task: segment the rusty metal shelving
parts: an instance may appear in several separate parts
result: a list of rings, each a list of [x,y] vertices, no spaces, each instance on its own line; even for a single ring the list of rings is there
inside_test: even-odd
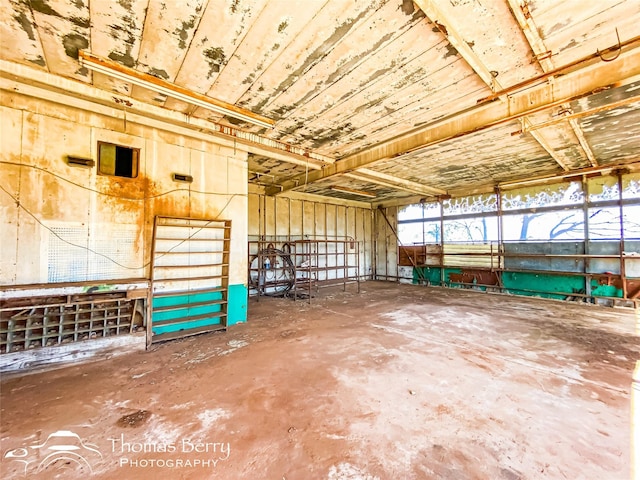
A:
[[[296,272],[294,294],[294,300],[305,295],[310,303],[313,291],[318,292],[320,287],[341,286],[346,290],[346,284],[357,283],[357,291],[360,292],[359,255],[359,242],[352,240],[331,240],[305,239],[292,242],[294,246],[293,252],[294,262],[296,266]]]
[[[359,292],[360,271],[360,243],[352,238],[294,238],[287,236],[280,238],[253,240],[248,243],[248,281],[251,291],[258,299],[262,296],[291,296],[296,300],[304,297],[310,299],[323,286],[341,286],[345,289],[348,284],[357,283]]]

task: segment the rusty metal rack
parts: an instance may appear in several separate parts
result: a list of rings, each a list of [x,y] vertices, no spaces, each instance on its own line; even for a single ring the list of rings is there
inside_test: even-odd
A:
[[[251,294],[259,298],[263,296],[288,296],[295,299],[306,298],[310,299],[323,286],[342,286],[345,290],[347,284],[356,283],[359,293],[360,269],[360,243],[354,239],[346,238],[339,239],[327,238],[316,239],[296,238],[286,237],[256,240],[248,242],[248,281]]]
[[[126,291],[102,293],[88,293],[7,299],[0,301],[0,353],[8,353],[31,349],[132,333],[144,329],[144,298],[129,298]]]
[[[295,301],[298,297],[307,297],[310,303],[313,291],[318,292],[320,287],[335,286],[342,286],[346,292],[346,284],[357,283],[357,291],[360,292],[359,258],[359,242],[350,240],[305,240],[294,241],[293,255],[296,268],[295,287],[293,296]]]

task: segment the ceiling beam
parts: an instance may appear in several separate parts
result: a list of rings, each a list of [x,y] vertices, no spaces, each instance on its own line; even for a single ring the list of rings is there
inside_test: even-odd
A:
[[[452,23],[442,11],[432,2],[424,0],[416,0],[416,4],[447,38],[450,43],[471,67],[494,92],[502,88],[496,79],[454,27]],[[426,196],[433,196],[446,194],[445,190],[429,187],[415,182],[372,170],[368,169],[358,169],[356,173],[348,173],[344,175],[357,180],[370,182],[378,185],[401,190]]]
[[[470,66],[476,73],[491,89],[494,93],[503,88],[498,81],[495,74],[499,72],[492,74],[489,69],[462,37],[454,26],[454,21],[447,17],[447,15],[435,5],[435,2],[424,0],[417,0],[416,4],[422,9],[425,14],[437,27],[446,37],[450,44],[456,48],[459,54]],[[531,135],[547,153],[557,163],[566,171],[568,167],[561,151],[554,148],[544,136],[543,132],[531,132]],[[525,116],[521,120],[523,127],[532,124]],[[515,3],[520,0],[509,0],[510,4]],[[538,36],[539,43],[544,47],[541,40]],[[522,10],[519,10],[523,18]],[[533,35],[537,36],[537,31]],[[541,48],[537,44],[537,48]]]
[[[433,196],[446,194],[445,190],[427,186],[422,184],[384,173],[364,168],[362,168],[353,173],[348,173],[344,175],[360,181],[365,181],[387,187],[401,190],[426,196]]]
[[[458,53],[493,91],[494,92],[502,89],[495,76],[485,65],[454,27],[452,22],[442,10],[441,11],[433,0],[414,0],[414,2],[422,11],[446,37],[450,44],[456,49]]]
[[[579,178],[583,175],[589,176],[594,175],[609,175],[618,170],[633,172],[640,172],[640,162],[633,163],[617,164],[611,164],[606,166],[590,167],[560,174],[554,174],[532,177],[525,177],[519,180],[515,180],[502,182],[498,185],[500,191],[504,191],[519,188],[523,186],[537,184],[551,184]],[[450,198],[465,197],[472,195],[495,193],[496,187],[495,183],[491,183],[470,188],[456,189],[447,191]],[[394,206],[403,206],[415,203],[419,203],[422,198],[417,196],[412,197],[404,197],[399,199],[375,201],[370,203],[371,208]]]
[[[276,121],[241,107],[190,90],[181,86],[125,66],[115,61],[97,56],[85,50],[79,50],[77,55],[81,66],[106,75],[165,95],[224,115],[267,128],[273,128]]]
[[[541,131],[535,130],[529,130],[528,132],[528,127],[531,126],[531,121],[526,117],[520,118],[523,129],[523,132],[527,131],[542,147],[556,162],[564,171],[568,171],[569,168],[564,161],[556,152],[542,135]]]
[[[536,60],[545,72],[555,69],[555,67],[551,58],[551,53],[547,48],[539,34],[536,26],[529,11],[527,0],[507,0],[512,13],[529,44]]]
[[[628,171],[635,172],[640,170],[640,162],[634,162],[623,164],[610,164],[605,166],[589,167],[559,174],[554,174],[531,177],[507,181],[499,183],[498,186],[500,189],[521,187],[519,186],[537,183],[543,183],[577,178],[583,175],[593,175],[595,174],[606,175],[616,171]]]
[[[567,164],[569,160],[566,149],[559,145],[559,148],[554,148],[554,143],[558,145],[555,131],[550,132],[542,130],[538,131],[529,128],[533,125],[529,117],[522,117],[520,120],[523,132],[529,134],[563,170],[567,171],[569,168]],[[569,132],[563,132],[569,135]]]
[[[493,101],[487,98],[474,106],[455,113],[402,135],[326,165],[322,169],[311,172],[307,175],[299,175],[282,184],[282,192],[306,183],[310,183],[339,174],[351,172],[379,161],[407,155],[448,140],[488,129],[523,117],[527,115],[543,111],[592,94],[597,91],[620,85],[630,78],[640,74],[640,38],[636,38],[634,43],[627,41],[627,46],[615,61],[604,63],[596,56],[591,55],[580,61],[573,62],[566,68],[557,68],[554,73],[560,75],[552,82],[540,82],[539,76],[520,83],[518,88],[509,87],[510,93],[505,101]],[[276,194],[281,189],[268,189],[268,194]],[[498,91],[495,96],[502,96]],[[546,78],[549,74],[542,74]]]
[[[528,127],[526,131],[535,130],[569,120],[580,118],[623,106],[634,103],[640,103],[640,92],[636,95],[630,96],[626,98],[603,105],[601,105],[576,112],[570,113],[572,110],[567,110],[563,116],[558,116],[555,118],[544,122],[533,124]],[[640,77],[639,79],[634,79],[634,81],[640,81]]]
[[[597,167],[598,163],[594,153],[585,137],[584,133],[582,129],[578,123],[576,119],[567,119],[568,122],[577,138],[592,167]]]
[[[553,71],[555,66],[551,57],[552,51],[548,50],[530,13],[527,0],[507,0],[513,15],[521,29],[530,46],[535,58],[545,72]],[[568,120],[568,123],[575,135],[591,166],[597,166],[598,164],[594,154],[585,137],[580,125],[574,120]],[[566,104],[562,106],[569,111],[570,105]],[[537,139],[534,133],[530,132],[533,137]]]

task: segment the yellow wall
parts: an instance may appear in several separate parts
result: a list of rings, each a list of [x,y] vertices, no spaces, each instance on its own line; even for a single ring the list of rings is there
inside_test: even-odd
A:
[[[0,191],[0,216],[2,223],[0,234],[0,285],[17,285],[66,281],[107,280],[148,277],[153,219],[155,215],[232,219],[232,243],[229,284],[246,284],[247,198],[247,171],[246,152],[203,139],[202,133],[193,138],[183,133],[173,133],[171,125],[153,128],[96,113],[10,92],[3,91],[0,100],[0,128],[2,145],[0,159]],[[65,162],[68,155],[97,160],[97,141],[102,141],[140,148],[139,176],[135,179],[98,175],[97,168],[71,167]],[[191,175],[195,180],[190,184],[174,182],[170,176],[173,172]]]

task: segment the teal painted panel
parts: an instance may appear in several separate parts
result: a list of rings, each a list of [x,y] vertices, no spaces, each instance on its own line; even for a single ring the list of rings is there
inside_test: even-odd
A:
[[[247,308],[248,290],[246,285],[240,284],[235,284],[233,285],[229,285],[228,290],[228,321],[227,325],[229,326],[247,321]]]
[[[583,277],[570,275],[552,274],[543,274],[523,272],[511,272],[505,271],[502,275],[502,281],[506,292],[519,295],[559,299],[565,299],[567,294],[576,293],[585,293],[585,281]],[[441,285],[441,267],[415,267],[413,271],[413,284],[419,284],[421,279],[420,272],[424,279],[428,280],[430,285]],[[596,280],[592,280],[591,285],[592,295],[598,297],[610,297],[623,298],[623,291],[612,285],[600,285]],[[449,273],[461,273],[462,269],[445,268],[444,274],[445,278],[445,286],[456,287],[461,285],[449,280]],[[480,287],[482,291],[487,287]]]
[[[595,280],[591,280],[592,294],[593,296],[602,297],[612,297],[623,298],[623,290],[617,288],[613,285],[601,285]]]
[[[158,326],[154,325],[152,329],[153,333],[157,335],[164,333],[168,333],[180,330],[185,330],[199,327],[203,326],[214,325],[219,325],[221,322],[220,318],[215,318],[213,319],[203,319],[195,321],[182,324],[176,324],[164,326]]]
[[[413,268],[413,283],[418,284],[423,279],[428,280],[429,284],[438,286],[441,285],[441,267],[432,267],[422,266]],[[449,276],[450,273],[462,273],[462,268],[444,268],[444,284],[447,286],[456,286],[460,284],[450,283]]]
[[[418,284],[423,279],[427,280],[431,285],[441,285],[441,268],[437,267],[413,267],[413,283]]]
[[[507,292],[520,295],[529,296],[537,296],[545,298],[564,299],[566,294],[575,293],[585,293],[585,282],[583,277],[519,272],[508,272],[504,271],[502,275],[502,281]],[[562,292],[565,294],[559,294],[555,292]]]
[[[153,299],[153,307],[156,308],[183,304],[218,300],[222,299],[222,292],[206,292],[204,293],[199,293],[181,294],[174,296],[166,296],[158,297]]]
[[[199,315],[218,312],[221,310],[221,305],[204,305],[204,306],[180,308],[180,309],[159,312],[155,312],[153,316],[153,321],[156,322],[175,319],[183,317]]]
[[[449,274],[452,273],[462,274],[462,269],[460,268],[445,268],[444,272],[444,276],[445,286],[449,286],[451,287],[458,288],[462,285],[460,283],[452,282],[450,279]]]
[[[153,303],[154,308],[166,307],[197,303],[207,301],[214,301],[223,299],[223,292],[206,292],[202,293],[179,294],[174,296],[165,296],[154,298]],[[157,322],[176,319],[190,316],[208,314],[215,314],[221,310],[221,305],[217,304],[215,305],[209,305],[179,308],[179,309],[153,313],[153,322]],[[223,319],[218,317],[200,319],[184,323],[168,325],[156,325],[152,323],[152,330],[154,334],[158,334],[190,329],[208,325],[220,325]]]

